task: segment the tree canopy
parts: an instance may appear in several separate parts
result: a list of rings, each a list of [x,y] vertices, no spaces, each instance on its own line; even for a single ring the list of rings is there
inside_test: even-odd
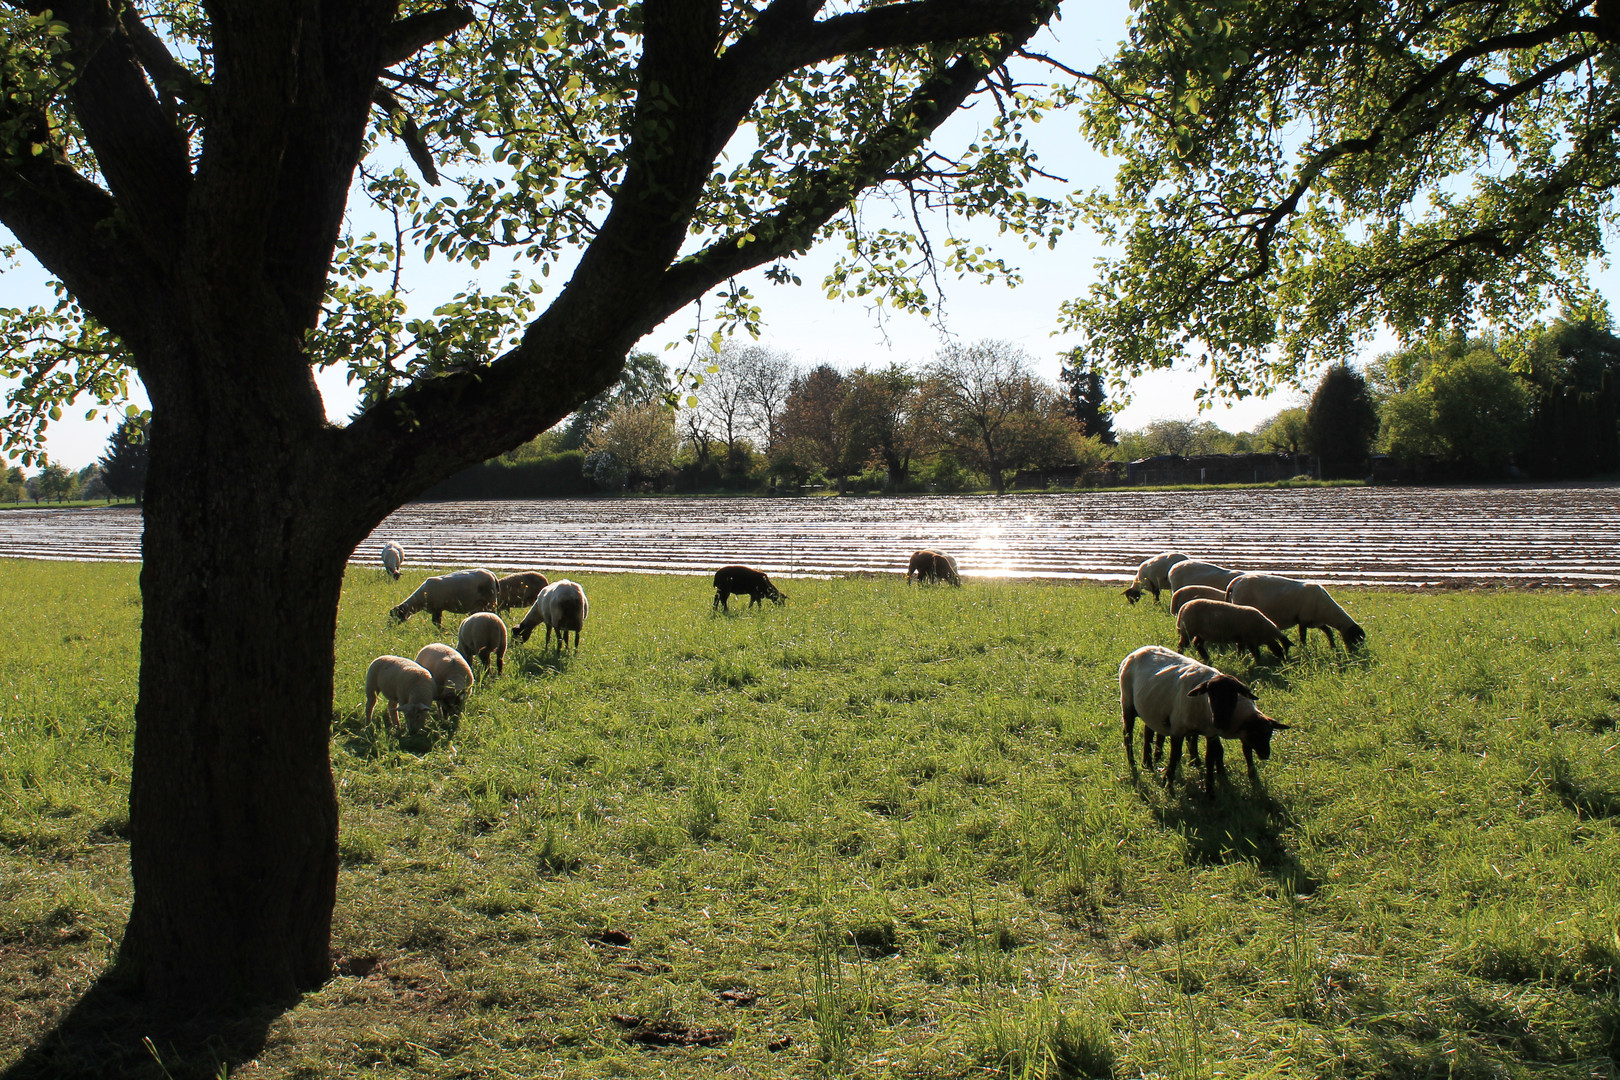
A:
[[[1084,331],[1089,351],[1121,377],[1189,358],[1206,368],[1211,390],[1239,396],[1293,380],[1315,362],[1342,359],[1382,321],[1410,341],[1473,319],[1527,322],[1555,295],[1574,300],[1584,293],[1586,262],[1604,251],[1603,232],[1620,178],[1620,89],[1613,83],[1617,14],[1591,0],[1550,4],[1521,0],[1435,5],[1401,0],[1216,0],[1196,4],[1170,0],[1139,5],[1122,53],[1095,76],[1085,109],[1086,134],[1121,163],[1115,191],[1093,195],[1087,211],[1118,246],[1089,294],[1067,306],[1069,324]]]

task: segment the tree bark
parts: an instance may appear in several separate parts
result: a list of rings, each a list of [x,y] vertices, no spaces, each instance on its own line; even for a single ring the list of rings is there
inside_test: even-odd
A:
[[[246,387],[216,374],[231,365],[190,363],[190,386],[166,381],[156,385],[143,541],[141,666],[131,787],[131,862],[135,899],[120,953],[149,999],[177,1009],[210,1009],[284,1000],[322,983],[329,973],[329,930],[336,889],[338,816],[328,751],[332,717],[336,613],[346,560],[366,524],[342,519],[322,429],[312,427],[303,393]]]

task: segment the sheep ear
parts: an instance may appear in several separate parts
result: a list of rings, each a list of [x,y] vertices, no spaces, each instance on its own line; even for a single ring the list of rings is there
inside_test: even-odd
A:
[[[1215,677],[1210,677],[1193,688],[1188,694],[1188,698],[1207,695],[1210,687],[1210,683],[1213,682]]]
[[[1273,730],[1289,730],[1290,725],[1276,720],[1272,720],[1271,723]]]

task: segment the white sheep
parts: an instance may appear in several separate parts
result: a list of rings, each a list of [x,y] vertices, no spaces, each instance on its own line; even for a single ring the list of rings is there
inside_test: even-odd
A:
[[[400,578],[404,555],[402,547],[397,542],[389,541],[383,545],[381,552],[381,560],[385,571],[396,581]]]
[[[1168,578],[1172,591],[1191,585],[1204,585],[1223,589],[1243,572],[1222,567],[1212,563],[1192,560],[1188,560],[1174,565],[1168,570]]]
[[[1190,641],[1207,664],[1210,658],[1206,646],[1210,644],[1235,644],[1250,651],[1256,662],[1260,660],[1259,649],[1267,646],[1277,658],[1286,658],[1290,643],[1277,626],[1258,609],[1213,599],[1193,599],[1182,607],[1177,617],[1178,649],[1184,652]]]
[[[375,701],[379,693],[386,698],[390,732],[398,725],[400,712],[404,714],[406,734],[417,735],[426,723],[437,694],[436,685],[432,673],[419,664],[400,656],[386,655],[374,659],[368,668],[366,679],[366,723],[371,723]]]
[[[580,633],[589,610],[588,601],[581,586],[567,579],[561,579],[548,585],[520,624],[512,628],[513,639],[519,643],[526,642],[536,627],[542,624],[546,627],[545,644],[549,646],[553,630],[557,635],[559,653],[570,630],[574,633],[574,649],[578,650]]]
[[[1365,640],[1366,632],[1331,597],[1322,586],[1275,575],[1245,574],[1231,582],[1227,591],[1227,601],[1257,608],[1282,630],[1298,625],[1300,645],[1306,645],[1307,628],[1318,628],[1325,634],[1332,648],[1335,644],[1333,629],[1342,632],[1347,650],[1355,648]]]
[[[468,692],[473,682],[473,674],[470,665],[457,650],[446,644],[431,643],[421,648],[414,661],[431,673],[435,684],[435,699],[440,708],[441,716],[448,719],[462,710]]]
[[[1143,646],[1126,657],[1119,670],[1124,743],[1133,773],[1137,772],[1132,743],[1135,719],[1144,720],[1143,763],[1152,768],[1154,735],[1171,739],[1171,753],[1165,777],[1166,786],[1173,785],[1185,739],[1206,736],[1205,772],[1207,797],[1213,800],[1216,772],[1225,773],[1222,739],[1240,739],[1252,778],[1258,778],[1253,756],[1269,760],[1272,731],[1288,728],[1259,711],[1252,691],[1238,679],[1160,646]]]
[[[1124,594],[1130,603],[1135,604],[1140,598],[1144,587],[1151,590],[1157,603],[1161,592],[1169,587],[1168,571],[1175,564],[1188,560],[1188,556],[1179,552],[1164,552],[1141,563],[1134,581],[1124,590]]]
[[[466,613],[493,610],[497,596],[497,580],[494,574],[485,569],[470,569],[427,579],[404,601],[390,610],[390,616],[401,623],[418,611],[428,610],[436,628],[442,628],[441,616],[444,611]]]
[[[1225,600],[1225,588],[1200,585],[1189,585],[1177,590],[1172,595],[1170,611],[1172,615],[1176,615],[1185,604],[1195,599],[1206,599]]]
[[[458,634],[458,650],[467,665],[472,665],[476,657],[485,663],[486,676],[493,660],[497,676],[504,673],[504,656],[508,646],[508,631],[506,625],[498,615],[487,612],[480,612],[469,616],[461,623]]]

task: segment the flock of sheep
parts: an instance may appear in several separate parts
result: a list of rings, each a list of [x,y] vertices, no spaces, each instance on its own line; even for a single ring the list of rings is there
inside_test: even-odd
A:
[[[1297,625],[1302,648],[1309,629],[1320,629],[1333,648],[1337,629],[1349,650],[1362,644],[1366,632],[1319,586],[1271,574],[1246,573],[1195,560],[1179,552],[1165,552],[1142,563],[1124,595],[1134,605],[1148,589],[1156,601],[1168,590],[1182,651],[1191,644],[1205,662],[1153,644],[1127,655],[1119,670],[1124,745],[1133,773],[1137,768],[1132,739],[1137,718],[1144,723],[1142,758],[1150,769],[1167,738],[1171,746],[1164,781],[1173,786],[1185,744],[1190,759],[1197,760],[1197,737],[1204,736],[1206,795],[1213,800],[1217,774],[1225,776],[1223,740],[1239,741],[1252,778],[1256,775],[1255,757],[1269,759],[1272,732],[1289,727],[1262,713],[1249,686],[1209,665],[1208,645],[1230,644],[1249,651],[1258,663],[1262,647],[1284,658],[1291,645],[1284,631]],[[572,631],[575,650],[590,606],[581,585],[565,579],[552,582],[536,571],[498,577],[483,568],[428,578],[389,614],[400,623],[418,611],[428,611],[436,628],[444,611],[469,614],[459,628],[457,646],[429,643],[413,660],[391,655],[375,658],[366,676],[366,720],[369,725],[378,695],[386,699],[390,731],[403,719],[406,734],[419,734],[436,703],[446,720],[461,709],[474,680],[474,662],[502,673],[509,639],[522,644],[543,624],[548,647],[555,632],[559,652]],[[750,606],[787,600],[764,571],[733,564],[715,572],[713,608],[728,610],[730,596],[749,596]],[[907,582],[962,584],[955,558],[934,550],[918,550],[909,558]],[[381,550],[384,569],[398,581],[404,551],[391,541]],[[527,615],[509,630],[498,612],[527,605]]]
[[[1300,645],[1306,645],[1308,628],[1321,629],[1332,648],[1337,629],[1349,650],[1362,644],[1366,632],[1319,586],[1276,575],[1246,573],[1191,559],[1181,552],[1165,552],[1142,563],[1125,596],[1133,605],[1147,588],[1157,601],[1164,590],[1171,593],[1171,612],[1177,617],[1178,650],[1192,644],[1206,663],[1158,646],[1142,646],[1124,659],[1119,671],[1124,747],[1134,773],[1136,766],[1132,743],[1135,720],[1143,720],[1143,759],[1148,768],[1154,765],[1154,753],[1168,737],[1172,745],[1164,780],[1173,785],[1185,742],[1195,756],[1197,738],[1204,735],[1206,795],[1213,800],[1217,774],[1225,775],[1223,739],[1237,739],[1242,746],[1251,776],[1257,775],[1253,758],[1269,759],[1272,732],[1288,727],[1259,711],[1253,691],[1244,683],[1209,666],[1208,644],[1231,644],[1250,651],[1257,662],[1262,646],[1283,658],[1291,646],[1283,631],[1298,625]]]

